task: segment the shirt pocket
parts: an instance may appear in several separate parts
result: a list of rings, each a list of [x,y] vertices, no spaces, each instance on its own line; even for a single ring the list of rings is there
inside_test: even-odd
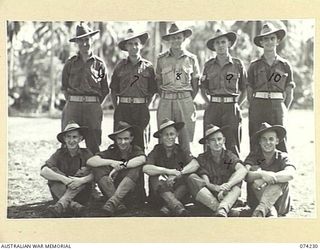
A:
[[[163,68],[161,72],[162,78],[162,84],[165,85],[172,84],[174,81],[174,71],[173,67],[167,67]]]
[[[84,74],[83,69],[80,67],[71,67],[69,75],[69,87],[74,88],[79,88],[83,80]]]
[[[255,70],[254,74],[255,78],[255,82],[254,84],[255,88],[259,88],[263,86],[263,85],[267,85],[268,84],[267,75],[266,69],[263,67],[261,67],[256,70]]]
[[[151,76],[151,75],[149,71],[145,69],[145,70],[142,71],[139,75],[138,85],[141,87],[143,87],[146,91],[148,87],[149,78],[150,80]]]
[[[288,73],[286,73],[278,69],[275,69],[272,74],[271,77],[270,82],[275,90],[283,92],[285,89],[285,85],[288,77]]]
[[[211,72],[207,74],[207,79],[209,83],[209,91],[211,90],[215,90],[219,88],[220,84],[219,83],[220,81],[218,72]]]
[[[238,93],[238,84],[240,77],[240,73],[236,72],[232,72],[230,71],[226,73],[225,78],[225,85],[227,89],[228,90],[233,92],[234,93]]]
[[[89,81],[91,86],[96,88],[99,87],[100,87],[100,83],[104,76],[104,69],[100,67],[96,67],[92,66],[87,70],[87,77],[91,80]]]
[[[190,65],[186,66],[184,65],[180,67],[177,67],[175,74],[175,79],[176,81],[181,83],[181,85],[188,86],[190,85],[191,80],[192,76],[191,75],[193,72],[192,66]]]

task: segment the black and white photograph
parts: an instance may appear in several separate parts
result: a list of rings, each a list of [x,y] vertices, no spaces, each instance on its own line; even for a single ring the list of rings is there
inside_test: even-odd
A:
[[[285,218],[317,218],[316,209],[314,74],[315,19],[208,20],[120,21],[31,21],[6,20],[6,28],[8,164],[7,169],[7,219],[88,218],[107,219],[113,217],[186,217],[228,217],[237,218],[262,217],[266,219]]]

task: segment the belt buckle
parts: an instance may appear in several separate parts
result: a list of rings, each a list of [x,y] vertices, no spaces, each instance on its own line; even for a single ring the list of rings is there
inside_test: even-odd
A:
[[[268,97],[270,100],[271,96],[271,92],[268,92]]]
[[[82,96],[82,101],[85,102],[86,100],[86,96]]]
[[[130,104],[134,103],[134,97],[130,97]]]

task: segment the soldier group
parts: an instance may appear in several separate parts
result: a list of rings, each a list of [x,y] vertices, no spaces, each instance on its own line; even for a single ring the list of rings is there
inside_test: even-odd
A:
[[[128,30],[127,36],[118,43],[119,48],[129,54],[117,64],[112,75],[110,85],[107,80],[106,65],[100,58],[94,55],[91,49],[92,37],[100,31],[93,31],[82,22],[76,29],[76,36],[69,41],[78,44],[79,53],[67,60],[62,73],[62,90],[67,101],[62,114],[62,131],[56,137],[62,145],[41,168],[41,176],[47,179],[51,193],[56,203],[47,208],[56,217],[63,216],[65,212],[72,211],[77,216],[84,210],[96,182],[106,201],[102,208],[106,216],[114,216],[145,202],[144,173],[149,176],[149,192],[148,203],[157,207],[163,216],[187,216],[191,214],[184,204],[191,199],[197,205],[205,206],[213,216],[226,217],[231,215],[233,207],[240,196],[243,181],[247,181],[247,203],[253,217],[284,216],[290,211],[289,181],[294,177],[295,167],[288,158],[286,143],[285,115],[292,101],[294,85],[290,63],[277,54],[276,48],[286,35],[285,30],[276,28],[270,23],[264,24],[260,34],[254,38],[254,45],[263,48],[264,53],[260,58],[251,62],[247,72],[241,60],[230,55],[230,48],[236,43],[237,33],[217,30],[213,37],[207,41],[207,47],[216,53],[215,57],[206,62],[201,75],[197,56],[184,49],[184,41],[193,34],[191,29],[180,29],[175,23],[171,24],[167,34],[161,38],[169,43],[170,49],[158,56],[156,71],[150,62],[141,57],[141,50],[149,38],[148,33],[135,33],[132,29]],[[111,89],[111,97],[114,108],[114,132],[108,136],[114,143],[105,150],[100,152],[102,112],[101,105]],[[204,146],[204,152],[195,158],[190,151],[190,144],[194,139],[196,112],[193,100],[200,90],[202,96],[208,105],[205,110],[203,121],[203,138],[198,142]],[[153,135],[159,142],[146,157],[143,132],[149,123],[150,117],[148,106],[157,92],[160,97],[157,118],[158,130]],[[241,106],[247,97],[249,104],[249,121],[250,153],[243,162],[239,157],[241,140]],[[80,148],[79,143],[85,139],[87,148]]]

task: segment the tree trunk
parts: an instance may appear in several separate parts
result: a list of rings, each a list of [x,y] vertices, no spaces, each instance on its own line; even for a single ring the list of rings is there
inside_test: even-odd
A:
[[[53,68],[54,68],[53,65],[54,47],[54,42],[53,40],[54,38],[53,22],[51,22],[50,25],[51,38],[50,59],[50,83],[51,87],[50,96],[49,115],[52,116],[54,115],[55,109],[54,105],[55,103],[55,84]]]

